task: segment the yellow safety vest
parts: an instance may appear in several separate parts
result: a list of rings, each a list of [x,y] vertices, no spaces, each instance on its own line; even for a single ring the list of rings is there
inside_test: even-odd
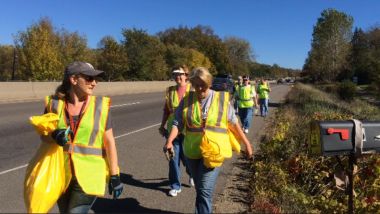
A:
[[[177,91],[177,86],[171,86],[167,88],[166,93],[166,104],[168,108],[170,113],[167,122],[167,129],[169,133],[171,132],[174,116],[175,111],[178,106],[180,102]],[[191,85],[189,84],[187,84],[186,89],[186,93],[185,91],[184,98],[189,93]]]
[[[88,106],[84,111],[78,125],[76,133],[72,142],[69,142],[63,147],[65,160],[66,184],[65,190],[68,186],[72,177],[70,163],[72,163],[78,183],[86,194],[103,196],[105,192],[107,178],[109,170],[107,162],[105,157],[104,138],[106,123],[110,107],[110,98],[106,97],[100,97],[90,96],[88,99]],[[57,98],[56,96],[47,96],[45,99],[47,112],[55,112],[59,116],[58,129],[64,129],[68,128],[66,121],[66,114],[64,109],[65,101]]]
[[[254,102],[251,96],[251,92],[255,89],[250,85],[246,85],[248,86],[243,85],[238,87],[238,107],[241,108],[249,108],[253,107],[254,103]]]
[[[184,123],[184,133],[185,137],[184,142],[184,154],[191,159],[199,159],[201,158],[206,159],[205,155],[209,156],[214,155],[215,160],[212,160],[209,166],[204,160],[204,162],[207,167],[213,167],[217,166],[223,162],[224,158],[230,158],[232,155],[232,149],[227,131],[228,127],[227,110],[229,102],[229,92],[216,92],[211,102],[206,121],[203,126],[203,121],[201,115],[201,107],[195,92],[189,92],[189,95],[184,98],[184,109],[183,113]],[[205,151],[201,151],[201,144],[210,148],[213,152],[206,154]],[[212,161],[217,162],[213,165]]]
[[[266,84],[259,84],[258,88],[259,98],[262,99],[267,99],[269,96],[269,86]]]

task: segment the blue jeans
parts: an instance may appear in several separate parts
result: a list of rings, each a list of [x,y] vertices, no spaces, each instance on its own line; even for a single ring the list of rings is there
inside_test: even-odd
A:
[[[266,115],[267,117],[268,111],[268,107],[269,99],[261,98],[259,99],[260,109],[261,116],[265,117]]]
[[[188,159],[188,165],[193,176],[195,184],[196,192],[195,213],[203,214],[212,213],[212,199],[213,193],[217,178],[219,174],[221,168],[219,167],[213,168],[209,168],[205,167],[203,163],[203,159]]]
[[[61,195],[57,202],[60,214],[61,213],[88,213],[89,211],[96,199],[96,196],[91,195],[87,195],[82,189],[78,183],[75,177],[73,177],[65,193]]]
[[[242,128],[244,129],[248,129],[250,128],[253,116],[253,108],[251,107],[249,108],[239,108],[239,111],[238,111],[240,119],[242,123]]]
[[[173,147],[175,155],[174,156],[169,162],[169,180],[171,189],[175,189],[177,190],[181,189],[181,177],[180,162],[182,159],[182,162],[186,169],[187,174],[191,177],[191,174],[188,168],[187,159],[184,154],[183,151],[183,143],[184,137],[183,135],[179,135],[173,142]]]

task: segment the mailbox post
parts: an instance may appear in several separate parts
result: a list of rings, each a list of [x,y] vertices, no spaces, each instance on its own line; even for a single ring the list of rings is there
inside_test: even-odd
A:
[[[354,187],[353,183],[354,177],[354,168],[358,157],[359,157],[365,154],[369,154],[380,153],[380,121],[363,122],[356,120],[352,120],[348,121],[319,121],[312,123],[310,134],[310,141],[309,141],[311,152],[316,155],[330,156],[343,155],[348,155],[349,157],[348,193],[349,197],[348,204],[349,213],[354,213],[354,202],[353,204],[354,197],[353,193]]]

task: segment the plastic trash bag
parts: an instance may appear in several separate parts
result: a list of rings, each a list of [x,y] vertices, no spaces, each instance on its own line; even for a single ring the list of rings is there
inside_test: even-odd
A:
[[[34,116],[30,117],[30,122],[34,127],[39,135],[43,135],[46,136],[57,128],[57,126],[59,118],[57,114],[53,113],[48,113],[40,116]]]
[[[233,129],[232,125],[228,125],[228,133],[230,142],[232,149],[232,151],[234,151],[239,154],[241,150],[241,145],[240,145],[242,140],[237,136],[240,136],[236,133],[234,133],[234,127]]]
[[[205,166],[209,168],[213,168],[221,166],[223,163],[225,158],[231,158],[232,156],[232,148],[227,135],[227,138],[220,138],[220,134],[214,132],[206,131],[203,136],[200,145],[200,150],[203,158],[203,162]]]
[[[232,131],[228,130],[228,133],[230,142],[232,149],[232,151],[234,151],[239,154],[241,150],[240,142],[239,141],[235,135]]]
[[[208,168],[213,168],[221,166],[223,163],[225,158],[221,153],[221,149],[219,143],[216,141],[207,137],[205,133],[202,139],[202,141],[200,145],[200,149],[202,154],[203,160],[204,165]]]
[[[64,191],[65,189],[65,174],[64,161],[63,148],[52,142],[46,142],[42,141],[38,150],[30,162],[27,168],[24,183],[24,201],[28,213],[47,213],[53,206]],[[44,115],[31,117],[30,121],[34,126],[39,134],[47,135],[57,128],[58,116],[50,113]]]

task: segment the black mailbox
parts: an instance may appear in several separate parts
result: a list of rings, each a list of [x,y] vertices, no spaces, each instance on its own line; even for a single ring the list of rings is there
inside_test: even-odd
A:
[[[354,123],[354,121],[321,121],[312,123],[311,128],[310,142],[311,152],[315,154],[326,156],[342,155],[346,155],[351,154],[359,149],[361,154],[370,153],[376,153],[380,152],[380,121],[364,122],[363,121],[360,125],[360,121],[358,121],[361,128],[361,133],[357,133],[356,128],[357,124]],[[356,134],[363,143],[358,147],[357,138],[355,139]]]

